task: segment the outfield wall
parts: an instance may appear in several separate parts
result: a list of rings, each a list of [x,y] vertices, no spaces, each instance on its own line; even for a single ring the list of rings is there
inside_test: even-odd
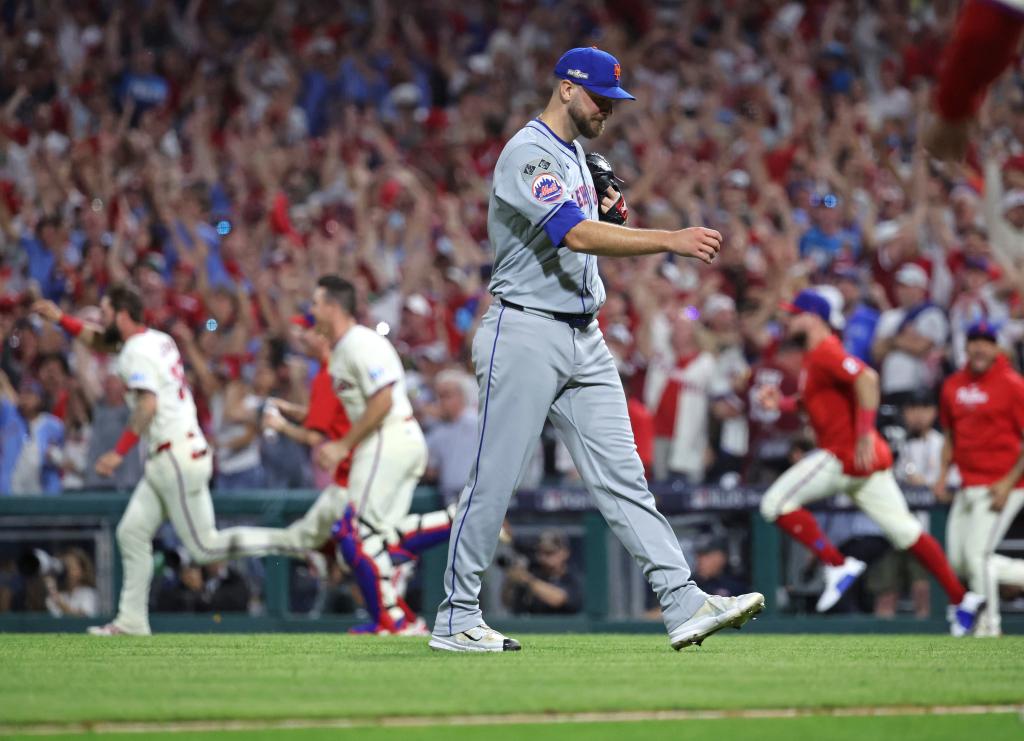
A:
[[[555,487],[517,493],[510,510],[517,533],[555,525],[573,532],[584,574],[584,608],[581,615],[562,617],[519,617],[488,609],[494,623],[521,631],[661,631],[659,621],[638,619],[648,589],[582,488]],[[793,604],[786,605],[788,580],[783,576],[790,544],[784,544],[776,528],[764,522],[756,509],[762,490],[752,487],[723,488],[670,485],[654,489],[660,506],[680,532],[709,518],[727,518],[748,542],[751,587],[767,595],[769,609],[759,623],[759,629],[776,632],[940,632],[946,630],[944,594],[933,583],[931,617],[924,621],[902,616],[884,621],[869,615],[831,615],[795,614]],[[50,497],[0,497],[0,545],[66,534],[70,537],[91,539],[95,544],[100,601],[106,612],[111,610],[122,578],[113,532],[129,498],[125,494],[83,493]],[[154,614],[152,624],[154,631],[339,631],[356,622],[348,617],[294,615],[288,609],[290,569],[287,558],[264,558],[263,614]],[[285,525],[303,514],[317,494],[312,491],[219,492],[214,498],[219,520],[277,527]],[[43,613],[0,613],[0,631],[77,631],[97,620],[51,617]],[[425,553],[420,567],[423,611],[428,616],[440,601],[446,549],[439,547]],[[936,505],[928,489],[910,489],[905,493],[912,508],[928,521],[929,529],[941,541],[945,534],[946,508]],[[428,511],[442,505],[434,488],[420,486],[414,500],[414,511]],[[824,518],[829,513],[849,511],[849,502],[837,497],[818,508]],[[1003,621],[1007,633],[1024,633],[1024,615],[1010,613]]]

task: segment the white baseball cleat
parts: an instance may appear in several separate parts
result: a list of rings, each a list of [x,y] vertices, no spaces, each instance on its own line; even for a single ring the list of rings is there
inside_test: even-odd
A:
[[[91,636],[110,637],[124,635],[150,635],[148,631],[143,633],[139,632],[130,632],[121,628],[114,623],[109,623],[104,625],[88,627],[86,632]]]
[[[972,592],[967,592],[961,602],[951,611],[950,624],[950,634],[955,637],[962,637],[972,634],[977,626],[979,615],[987,602],[983,595]]]
[[[1003,634],[1001,628],[990,626],[983,626],[975,629],[973,636],[976,638],[1000,638]]]
[[[701,645],[704,639],[726,627],[739,628],[765,608],[765,599],[762,594],[755,592],[734,597],[710,596],[691,618],[671,631],[669,637],[672,646],[676,651],[693,644]]]
[[[426,623],[422,617],[417,617],[414,621],[405,625],[398,630],[394,635],[405,636],[416,636],[421,637],[431,635],[430,631]]]
[[[484,624],[477,626],[451,636],[443,636],[433,635],[428,645],[431,649],[461,652],[493,652],[516,651],[521,650],[521,644],[514,639],[507,637]]]
[[[824,566],[824,572],[825,588],[816,605],[816,611],[820,613],[828,612],[866,569],[866,563],[848,555],[841,566]]]

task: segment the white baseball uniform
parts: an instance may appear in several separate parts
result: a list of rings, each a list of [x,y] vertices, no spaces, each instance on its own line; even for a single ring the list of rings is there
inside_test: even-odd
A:
[[[174,339],[152,328],[127,338],[117,358],[115,369],[129,390],[128,403],[133,409],[137,402],[136,391],[156,394],[157,410],[143,442],[147,457],[140,480],[117,527],[116,535],[122,558],[124,576],[115,625],[127,633],[150,633],[147,604],[152,573],[152,539],[164,520],[169,518],[194,561],[204,563],[266,552],[270,535],[276,531],[267,528],[239,527],[218,531],[208,484],[212,471],[212,456],[199,427],[194,399],[186,382],[182,360]]]
[[[328,368],[337,395],[353,423],[364,415],[369,400],[382,389],[391,387],[392,406],[383,420],[354,450],[349,478],[348,498],[356,513],[358,528],[340,543],[343,555],[354,569],[369,610],[378,622],[388,616],[396,621],[402,618],[391,577],[393,568],[386,540],[409,512],[415,487],[425,471],[428,457],[426,442],[407,395],[404,370],[398,354],[387,339],[368,327],[357,325],[349,329],[332,350]]]
[[[342,516],[348,504],[352,504],[363,521],[382,531],[401,530],[400,521],[408,514],[415,489],[425,470],[427,453],[422,432],[412,416],[412,408],[407,395],[403,367],[397,353],[386,339],[367,327],[357,325],[346,334],[333,350],[328,367],[334,389],[350,420],[357,420],[364,414],[368,399],[385,386],[392,386],[392,407],[379,429],[368,435],[355,450],[346,489],[334,483],[327,486],[304,516],[284,529],[265,529],[262,553],[293,555],[321,546],[330,536],[332,527]]]

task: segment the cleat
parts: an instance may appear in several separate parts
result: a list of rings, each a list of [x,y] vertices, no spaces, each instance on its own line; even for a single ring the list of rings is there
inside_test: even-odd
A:
[[[765,599],[762,594],[754,592],[736,597],[723,597],[712,594],[692,617],[670,632],[669,637],[672,648],[679,650],[690,645],[700,646],[706,638],[727,627],[739,629],[755,615],[765,608]]]
[[[348,634],[353,635],[389,635],[393,632],[386,627],[378,623],[371,622],[358,625],[353,627],[348,630]]]
[[[431,635],[430,631],[425,621],[421,617],[417,617],[413,622],[406,624],[395,632],[395,635],[406,636],[417,636],[421,637]]]
[[[150,635],[149,631],[141,632],[134,632],[126,631],[115,624],[114,622],[99,626],[89,626],[86,631],[88,635],[103,637],[110,637],[124,635]]]
[[[955,637],[962,637],[972,634],[978,626],[979,614],[985,606],[986,602],[984,596],[973,592],[967,592],[959,605],[956,605],[955,609],[951,610],[950,625],[950,634]]]
[[[460,652],[496,652],[517,651],[521,650],[521,644],[514,639],[507,637],[491,628],[485,623],[462,632],[449,636],[443,636],[433,635],[428,645],[431,649],[438,650]]]
[[[855,558],[847,556],[843,564],[839,566],[824,566],[825,588],[816,605],[816,611],[820,613],[828,612],[866,569],[866,563]]]

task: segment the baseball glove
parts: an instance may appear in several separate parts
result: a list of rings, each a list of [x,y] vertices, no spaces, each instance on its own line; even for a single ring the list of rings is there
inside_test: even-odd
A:
[[[600,209],[599,220],[622,225],[628,219],[628,209],[621,191],[623,181],[616,176],[610,162],[602,155],[598,153],[591,153],[586,156],[586,163],[592,176],[599,199],[605,198],[610,187],[619,193],[618,198],[612,206],[606,210]]]

